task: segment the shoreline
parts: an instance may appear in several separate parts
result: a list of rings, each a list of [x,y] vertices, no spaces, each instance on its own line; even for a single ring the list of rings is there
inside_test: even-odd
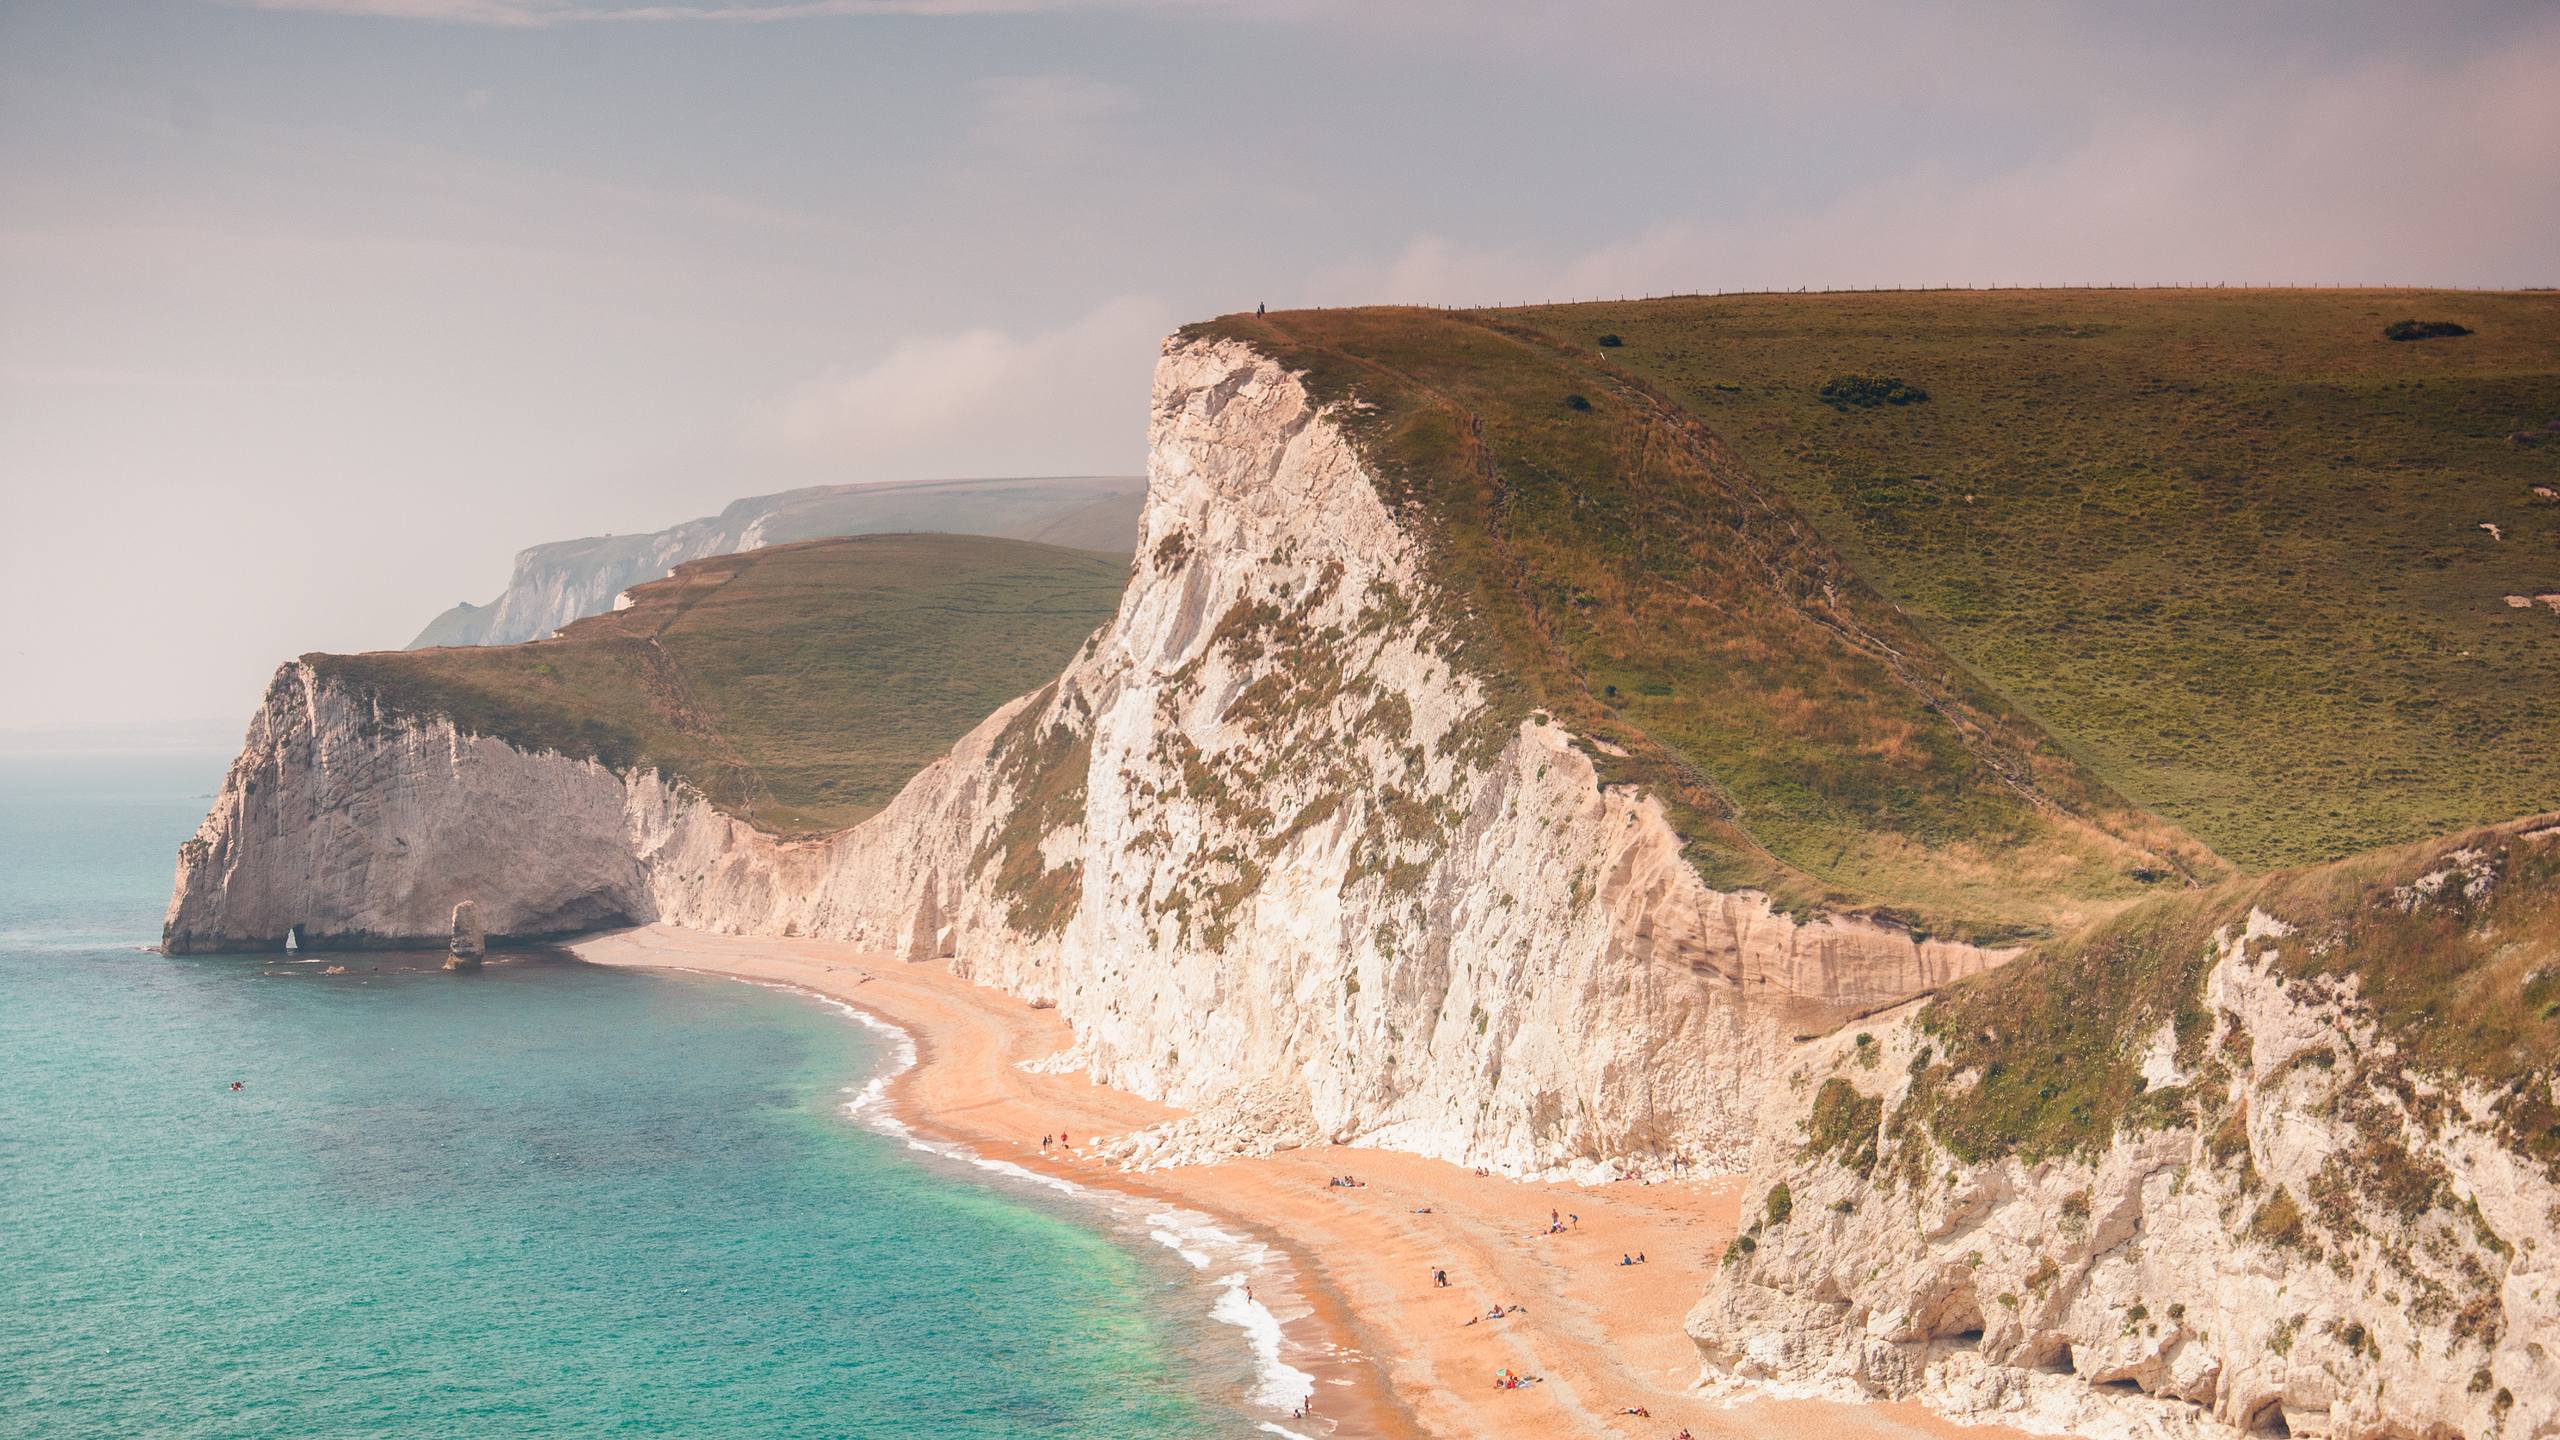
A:
[[[807,986],[705,970],[680,971],[804,996],[842,1012],[892,1046],[889,1064],[862,1084],[844,1087],[843,1114],[879,1134],[905,1142],[906,1147],[1067,1196],[1105,1211],[1109,1229],[1142,1235],[1191,1264],[1202,1288],[1214,1294],[1208,1317],[1236,1328],[1257,1361],[1256,1385],[1249,1399],[1253,1407],[1286,1415],[1310,1398],[1320,1378],[1290,1361],[1323,1366],[1327,1353],[1307,1337],[1291,1335],[1291,1322],[1252,1294],[1252,1283],[1261,1282],[1267,1295],[1275,1278],[1292,1300],[1300,1297],[1292,1256],[1274,1240],[1245,1241],[1217,1227],[1240,1223],[1230,1217],[1212,1216],[1087,1177],[1073,1178],[983,1154],[957,1138],[923,1138],[919,1125],[898,1111],[890,1096],[902,1078],[926,1061],[925,1042],[908,1029],[855,1003]],[[1261,1429],[1290,1436],[1299,1434],[1266,1420]],[[1241,1253],[1215,1255],[1207,1246]],[[1229,1270],[1213,1280],[1210,1271]]]
[[[1814,1440],[2017,1436],[2006,1427],[1956,1425],[1912,1401],[1860,1403],[1696,1394],[1697,1358],[1681,1327],[1736,1228],[1740,1179],[1595,1185],[1505,1179],[1397,1151],[1326,1145],[1130,1173],[1089,1153],[1092,1147],[1183,1113],[1071,1074],[1022,1069],[1072,1043],[1059,1015],[943,969],[827,941],[737,938],[648,926],[575,940],[562,947],[591,964],[700,973],[802,991],[905,1034],[915,1061],[865,1083],[848,1107],[875,1101],[918,1147],[1039,1183],[1068,1185],[1121,1205],[1190,1213],[1280,1259],[1295,1301],[1277,1313],[1278,1359],[1312,1380],[1316,1406],[1306,1422],[1255,1404],[1243,1412],[1268,1433],[1373,1437],[1583,1435],[1667,1440],[1685,1426],[1701,1439],[1786,1433]],[[1542,1380],[1516,1391],[1492,1384],[1504,1367]],[[1043,1155],[1040,1135],[1065,1131],[1080,1143]],[[1347,1172],[1365,1181],[1358,1189],[1330,1189],[1326,1179]],[[1576,1216],[1562,1233],[1547,1233],[1549,1212]],[[1494,1304],[1524,1308],[1495,1322],[1480,1318]],[[1249,1314],[1217,1317],[1252,1336]],[[1141,1224],[1131,1233],[1182,1251]],[[1648,1263],[1620,1266],[1618,1257],[1639,1251]]]
[[[1414,1440],[1427,1434],[1368,1365],[1345,1306],[1308,1279],[1312,1265],[1294,1245],[1248,1216],[1210,1208],[1135,1181],[1117,1168],[1066,1165],[1037,1153],[1018,1158],[990,1153],[984,1134],[949,1124],[905,1095],[913,1079],[937,1061],[936,1036],[853,993],[865,986],[819,984],[823,976],[857,977],[904,963],[886,955],[833,946],[817,974],[785,978],[713,957],[672,960],[633,955],[622,944],[643,933],[723,940],[652,928],[585,938],[559,946],[584,963],[691,974],[791,992],[840,1010],[894,1047],[889,1065],[859,1085],[845,1087],[847,1116],[914,1149],[1063,1194],[1101,1210],[1102,1228],[1133,1243],[1143,1239],[1172,1251],[1194,1269],[1202,1291],[1215,1295],[1206,1318],[1235,1327],[1255,1362],[1255,1389],[1238,1397],[1238,1411],[1264,1433],[1309,1440],[1335,1436]],[[1290,1313],[1282,1314],[1246,1289],[1209,1276],[1221,1259],[1253,1269],[1251,1282]],[[1241,1254],[1210,1256],[1176,1242],[1195,1238]],[[1262,1354],[1254,1311],[1265,1321],[1277,1354]],[[1209,1228],[1197,1238],[1165,1231],[1162,1221]],[[1296,1418],[1290,1411],[1303,1400],[1317,1405],[1311,1414]],[[1287,1402],[1280,1402],[1277,1386],[1297,1381]],[[1275,1279],[1286,1297],[1271,1295]],[[945,972],[946,983],[968,986]],[[970,986],[989,997],[1002,993]]]

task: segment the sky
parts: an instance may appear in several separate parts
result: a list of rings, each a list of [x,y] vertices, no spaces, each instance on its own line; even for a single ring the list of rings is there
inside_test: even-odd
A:
[[[298,652],[395,647],[452,602],[494,597],[518,548],[554,538],[659,528],[749,495],[820,482],[1142,470],[1148,372],[1162,336],[1186,320],[1244,308],[1389,302],[1473,304],[1720,289],[1939,284],[2270,282],[2511,286],[2560,284],[2560,6],[2541,3],[1725,4],[1651,0],[395,0],[0,0],[0,674],[0,748],[237,736],[276,662]]]

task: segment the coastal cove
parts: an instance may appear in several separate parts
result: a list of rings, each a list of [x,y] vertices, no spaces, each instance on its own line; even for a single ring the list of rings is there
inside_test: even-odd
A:
[[[396,1432],[549,1435],[651,1433],[1226,1436],[1263,1434],[1252,1393],[1268,1380],[1245,1329],[1199,1322],[1224,1295],[1178,1254],[1066,1194],[921,1155],[845,1112],[896,1046],[799,996],[711,978],[604,970],[550,951],[500,954],[480,976],[446,975],[427,954],[169,959],[145,951],[170,844],[191,824],[219,757],[77,757],[0,761],[0,1168],[0,1306],[28,1320],[0,1339],[0,1414],[29,1434],[319,1435]]]
[[[651,927],[495,957],[479,976],[447,975],[432,952],[162,958],[145,947],[170,842],[190,824],[220,756],[13,759],[0,768],[0,1024],[6,1091],[0,1304],[47,1319],[0,1346],[0,1398],[41,1433],[326,1434],[381,1425],[466,1425],[481,1434],[599,1435],[629,1424],[796,1434],[1160,1436],[1664,1433],[1896,1436],[1951,1432],[1917,1406],[1700,1400],[1679,1315],[1732,1233],[1739,1182],[1581,1187],[1511,1181],[1404,1154],[1324,1145],[1211,1165],[1130,1172],[1097,1152],[1178,1112],[1037,1064],[1070,1039],[1056,1014],[947,973],[826,942],[728,938]],[[1503,1367],[1543,1378],[1522,1392],[1490,1387]],[[1466,1322],[1496,1300],[1525,1308],[1498,1324]],[[1563,1236],[1541,1234],[1553,1207],[1580,1216]],[[1064,1131],[1074,1144],[1043,1159],[1037,1136]]]
[[[1281,1287],[1285,1362],[1313,1376],[1317,1423],[1342,1436],[1591,1434],[1659,1438],[1685,1426],[1698,1436],[2013,1437],[2007,1427],[1951,1424],[1914,1402],[1860,1403],[1696,1392],[1695,1351],[1678,1322],[1735,1233],[1742,1180],[1581,1185],[1513,1180],[1395,1151],[1321,1144],[1203,1164],[1127,1169],[1130,1134],[1180,1118],[1180,1111],[1106,1087],[1051,1061],[1071,1040],[1056,1012],[953,976],[942,968],[816,940],[728,937],[651,926],[576,941],[571,952],[598,966],[695,972],[802,991],[913,1037],[915,1065],[895,1073],[879,1097],[895,1126],[949,1156],[1070,1184],[1144,1213],[1171,1207],[1209,1217],[1211,1228],[1265,1242],[1286,1261],[1265,1272]],[[1540,1378],[1525,1390],[1496,1389],[1490,1378],[1505,1368]],[[1039,1138],[1062,1129],[1075,1144],[1044,1155]],[[1545,1234],[1550,1210],[1574,1217],[1563,1234]],[[1477,1318],[1495,1304],[1523,1308],[1496,1323]],[[1347,1173],[1363,1183],[1348,1190],[1327,1182]]]

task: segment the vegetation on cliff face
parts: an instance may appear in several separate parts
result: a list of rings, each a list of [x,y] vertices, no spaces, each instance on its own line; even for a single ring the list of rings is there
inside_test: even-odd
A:
[[[1052,708],[1059,692],[1055,681],[1033,694],[999,734],[991,752],[995,781],[1011,798],[1007,818],[973,858],[973,870],[995,865],[996,890],[1008,899],[1007,922],[1025,934],[1052,935],[1063,929],[1081,903],[1083,869],[1080,861],[1051,866],[1043,855],[1043,843],[1052,835],[1083,824],[1091,754],[1090,715],[1082,712],[1080,698],[1072,697],[1066,714]]]
[[[2463,1087],[2476,1088],[2501,1139],[2560,1178],[2560,1113],[2550,1086],[2560,1070],[2560,819],[2507,826],[2159,900],[1953,988],[1922,1009],[1916,1023],[1927,1044],[1913,1062],[1909,1095],[1888,1121],[1895,1137],[1931,1136],[1961,1162],[2095,1155],[2124,1130],[2188,1124],[2209,1135],[2237,1122],[2228,1079],[2250,1037],[2223,1027],[2205,993],[2205,977],[2254,909],[2288,928],[2246,941],[2244,951],[2296,986],[2351,981],[2351,1007],[2390,1042],[2390,1050],[2351,1058],[2421,1119],[2448,1119]],[[2171,1028],[2175,1066],[2193,1081],[2154,1089],[2143,1078],[2144,1054],[2163,1024]],[[2364,1180],[2379,1183],[2408,1165],[2366,1165]],[[2303,1063],[2341,1064],[2335,1051],[2313,1053]]]
[[[2560,614],[2530,597],[2560,591],[2560,506],[2534,490],[2560,487],[2560,391],[2560,295],[2325,291],[2003,291],[1688,298],[1500,312],[1579,352],[1581,368],[1635,379],[1697,418],[1948,653],[2050,731],[2105,783],[2246,868],[2331,860],[2538,811],[2560,795]],[[1842,372],[1893,376],[1930,394],[1926,405],[1838,407],[1820,394]],[[2384,328],[2412,311],[2471,334],[2455,343],[2394,344]]]
[[[2516,1279],[2548,1237],[2550,1184],[2560,1176],[2560,816],[2539,816],[2408,847],[2162,897],[1946,990],[1878,1043],[1827,1044],[1799,1078],[1801,1146],[1761,1177],[1775,1200],[1729,1256],[1722,1325],[1773,1326],[1790,1314],[1817,1328],[1839,1313],[1935,1316],[1916,1332],[1929,1341],[1964,1334],[1990,1364],[2039,1370],[2065,1340],[2080,1378],[2252,1416],[2286,1381],[2248,1373],[2251,1358],[2302,1343],[2320,1347],[2324,1392],[2445,1414],[2445,1396],[2407,1398],[2411,1374],[2471,1374],[2471,1396],[2531,1364],[2510,1345],[2519,1328],[2549,1325],[2545,1297]],[[1817,1200],[1870,1228],[1795,1236],[1776,1227]],[[1950,1306],[1938,1279],[1961,1257],[1967,1279]],[[2191,1343],[2220,1364],[2171,1364]],[[2171,1326],[2134,1328],[2160,1307]]]
[[[1642,783],[1666,800],[1704,876],[1722,888],[1761,887],[1792,910],[1864,909],[1895,914],[1924,930],[1986,938],[2047,932],[2127,904],[2180,872],[2220,874],[2209,853],[2123,804],[1870,591],[1792,506],[1683,412],[1540,335],[1474,318],[1412,309],[1236,316],[1192,331],[1249,340],[1300,372],[1360,442],[1387,493],[1431,547],[1451,644],[1492,690],[1490,714],[1506,724],[1539,710],[1594,741],[1606,780]]]
[[[304,657],[324,677],[376,696],[387,718],[452,717],[463,730],[623,767],[653,766],[696,786],[722,808],[777,834],[813,833],[847,826],[879,810],[914,773],[1001,705],[1053,678],[1088,635],[1111,615],[1127,576],[1122,559],[1021,541],[947,535],[892,535],[806,542],[685,564],[670,578],[632,589],[630,608],[575,623],[554,639],[513,646]]]

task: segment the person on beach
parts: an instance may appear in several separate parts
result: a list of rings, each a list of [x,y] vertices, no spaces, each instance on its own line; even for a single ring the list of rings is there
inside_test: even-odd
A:
[[[1568,1220],[1571,1228],[1578,1229],[1579,1219],[1578,1214],[1568,1214]]]

